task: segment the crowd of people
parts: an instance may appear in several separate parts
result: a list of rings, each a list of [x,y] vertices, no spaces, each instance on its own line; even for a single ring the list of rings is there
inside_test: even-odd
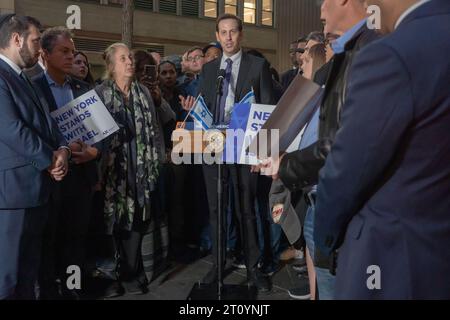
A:
[[[445,0],[412,0],[396,2],[353,0],[340,2],[324,0],[320,11],[325,29],[301,36],[290,44],[291,68],[280,76],[260,51],[243,49],[244,27],[241,18],[227,13],[217,18],[214,42],[187,50],[184,54],[161,57],[158,53],[132,49],[123,43],[114,43],[104,50],[105,75],[95,81],[86,54],[75,49],[72,32],[64,27],[43,28],[36,18],[8,14],[0,16],[0,167],[0,299],[79,299],[92,297],[95,286],[85,284],[108,280],[99,296],[109,298],[127,294],[146,294],[151,281],[175,264],[188,264],[212,254],[213,264],[201,283],[214,284],[226,262],[246,270],[249,284],[266,293],[272,290],[271,276],[288,260],[304,284],[288,291],[293,299],[449,298],[450,258],[446,246],[449,240],[450,144],[450,93],[449,26],[450,4]],[[297,151],[264,160],[257,166],[227,164],[222,167],[223,209],[222,230],[218,230],[217,164],[176,164],[171,163],[172,135],[178,122],[193,121],[188,114],[201,93],[216,125],[229,125],[234,105],[252,90],[256,103],[276,105],[293,82],[302,77],[319,85],[319,98],[303,111],[307,116]],[[92,146],[80,141],[68,143],[49,114],[94,89],[119,127],[118,131]],[[367,4],[378,4],[382,13],[382,32],[368,28]],[[294,239],[279,222],[275,215],[292,215],[300,222]],[[81,268],[81,286],[70,286],[72,265]],[[216,81],[220,69],[224,71],[222,96],[217,98]],[[369,270],[381,270],[373,279]],[[276,199],[274,190],[288,201]]]

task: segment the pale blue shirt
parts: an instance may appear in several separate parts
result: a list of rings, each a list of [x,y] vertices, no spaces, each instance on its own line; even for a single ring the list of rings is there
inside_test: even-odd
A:
[[[56,103],[58,109],[64,106],[68,103],[74,99],[72,89],[68,80],[66,78],[66,80],[63,85],[60,85],[55,82],[47,72],[45,72],[45,74],[46,78],[51,90]]]
[[[353,38],[356,33],[363,25],[367,23],[367,19],[365,18],[359,22],[351,28],[345,32],[342,36],[335,40],[332,44],[332,48],[334,53],[336,54],[340,54],[344,52],[345,52],[345,45]]]

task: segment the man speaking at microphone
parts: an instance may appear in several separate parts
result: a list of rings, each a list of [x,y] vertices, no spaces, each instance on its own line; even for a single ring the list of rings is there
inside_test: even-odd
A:
[[[222,57],[205,64],[202,71],[198,92],[202,94],[207,105],[214,117],[214,124],[229,125],[234,105],[253,89],[256,103],[267,104],[274,104],[272,81],[268,62],[263,59],[246,54],[241,47],[241,42],[243,38],[243,24],[241,19],[234,15],[224,14],[217,19],[216,28],[216,37],[223,49]],[[257,187],[258,174],[251,172],[249,165],[223,165],[223,211],[224,213],[227,206],[229,180],[233,185],[236,215],[239,222],[240,235],[244,250],[247,275],[250,284],[256,286],[259,291],[266,292],[271,290],[270,280],[259,271],[257,266],[260,253],[257,241],[255,202]],[[212,244],[212,249],[214,264],[212,268],[203,279],[203,284],[210,284],[218,280],[217,267],[217,232],[216,228],[218,216],[217,187],[217,165],[205,165],[203,166],[209,206]],[[195,97],[181,98],[183,109],[190,110],[194,103]],[[217,89],[218,77],[223,77],[222,88],[222,97],[215,102]],[[222,222],[222,228],[222,252],[225,252],[226,228],[226,223]]]

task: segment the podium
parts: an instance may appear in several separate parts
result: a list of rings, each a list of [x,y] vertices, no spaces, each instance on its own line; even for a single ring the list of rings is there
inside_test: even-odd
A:
[[[195,284],[186,300],[256,300],[257,291],[255,287],[238,285],[227,285],[223,284],[223,268],[222,253],[223,249],[221,245],[223,241],[223,234],[218,231],[222,230],[223,210],[223,204],[222,165],[222,152],[224,148],[226,140],[225,132],[222,130],[213,130],[204,132],[203,130],[186,130],[184,127],[177,124],[177,128],[172,135],[172,139],[174,146],[172,153],[172,157],[180,153],[187,154],[191,156],[202,156],[206,154],[213,156],[218,152],[221,159],[216,164],[218,168],[217,173],[217,198],[218,216],[216,228],[217,238],[217,249],[218,255],[217,260],[217,267],[218,281],[209,285],[203,284],[200,281]]]

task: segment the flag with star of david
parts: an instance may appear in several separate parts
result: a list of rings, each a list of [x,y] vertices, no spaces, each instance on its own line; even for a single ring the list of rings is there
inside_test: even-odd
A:
[[[195,102],[195,103],[192,110],[191,111],[191,116],[202,128],[205,132],[211,128],[213,121],[213,117],[206,104],[202,96],[200,95],[199,95]]]

